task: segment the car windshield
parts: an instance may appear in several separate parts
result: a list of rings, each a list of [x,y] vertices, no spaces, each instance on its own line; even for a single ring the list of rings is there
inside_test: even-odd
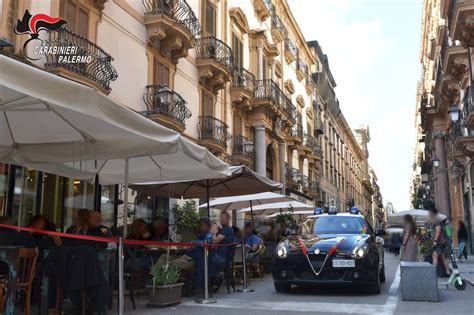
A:
[[[313,229],[314,234],[366,234],[368,230],[367,225],[363,219],[359,217],[343,216],[329,216],[325,216],[315,217],[313,225]]]

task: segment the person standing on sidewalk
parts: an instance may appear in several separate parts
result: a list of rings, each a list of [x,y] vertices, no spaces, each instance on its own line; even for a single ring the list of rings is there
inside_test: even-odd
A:
[[[404,226],[402,246],[403,250],[402,251],[402,261],[408,262],[408,261],[412,262],[416,262],[418,259],[416,240],[416,226],[412,216],[407,213],[403,218]]]
[[[459,260],[463,261],[462,258],[463,252],[464,254],[465,259],[467,259],[467,253],[466,246],[468,238],[468,232],[466,227],[463,221],[459,221],[458,229],[457,233],[458,241],[458,254],[457,256]]]
[[[447,246],[447,241],[444,236],[442,224],[438,216],[438,211],[434,206],[429,208],[429,217],[432,224],[434,228],[434,235],[432,236],[433,244],[433,252],[432,254],[433,266],[437,267],[440,260],[444,268],[447,276],[451,276],[451,272],[446,258]]]

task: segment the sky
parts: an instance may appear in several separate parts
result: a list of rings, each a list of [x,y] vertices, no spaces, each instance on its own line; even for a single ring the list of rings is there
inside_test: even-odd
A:
[[[409,189],[416,135],[415,128],[416,85],[420,75],[419,51],[420,47],[422,0],[287,0],[306,40],[317,40],[322,47],[324,53],[328,55],[330,68],[337,84],[336,93],[343,113],[351,128],[356,128],[362,124],[369,124],[371,139],[369,145],[369,162],[376,173],[385,205],[389,200],[397,210],[410,209]]]

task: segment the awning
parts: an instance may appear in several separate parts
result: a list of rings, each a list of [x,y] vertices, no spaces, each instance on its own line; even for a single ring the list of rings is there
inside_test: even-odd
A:
[[[166,180],[187,180],[205,178],[225,177],[228,173],[228,165],[203,148],[186,139],[179,133],[158,124],[142,116],[93,89],[58,76],[0,54],[0,162],[25,166],[68,177],[92,181],[98,173],[101,184],[120,184],[125,182],[125,158],[129,158],[129,182],[142,182]]]

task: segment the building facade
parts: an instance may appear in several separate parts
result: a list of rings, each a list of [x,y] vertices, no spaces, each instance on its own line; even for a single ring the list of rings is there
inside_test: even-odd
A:
[[[116,0],[112,1],[100,0],[0,0],[0,39],[1,53],[91,87],[156,122],[179,132],[230,164],[245,164],[259,173],[284,184],[286,193],[308,204],[326,206],[333,204],[345,209],[350,202],[364,209],[370,209],[371,193],[368,187],[367,138],[359,143],[341,113],[333,90],[335,86],[325,56],[305,40],[285,0]],[[63,226],[69,224],[74,210],[81,207],[109,212],[109,222],[116,220],[120,194],[119,186],[104,187],[16,166],[3,165],[0,169],[0,210],[24,224],[34,213],[42,213]],[[64,64],[58,55],[40,54],[32,42],[22,49],[29,36],[15,34],[13,30],[17,20],[22,20],[26,10],[33,14],[42,13],[62,18],[68,23],[56,32],[40,32],[40,47],[59,45],[72,45],[91,58],[91,63]],[[164,211],[170,206],[168,201],[144,195],[136,195],[134,203],[135,214],[149,218]],[[25,54],[36,56],[38,60],[27,59]],[[332,97],[321,91],[332,90]]]
[[[416,120],[418,133],[412,181],[412,204],[418,208],[427,199],[434,199],[437,208],[451,219],[456,233],[459,220],[465,222],[472,236],[473,217],[472,204],[472,181],[473,169],[471,161],[474,151],[472,118],[474,111],[471,85],[472,79],[472,53],[474,30],[473,26],[474,16],[474,0],[424,0],[420,60],[422,72],[418,85]],[[472,240],[468,247],[473,250]]]

